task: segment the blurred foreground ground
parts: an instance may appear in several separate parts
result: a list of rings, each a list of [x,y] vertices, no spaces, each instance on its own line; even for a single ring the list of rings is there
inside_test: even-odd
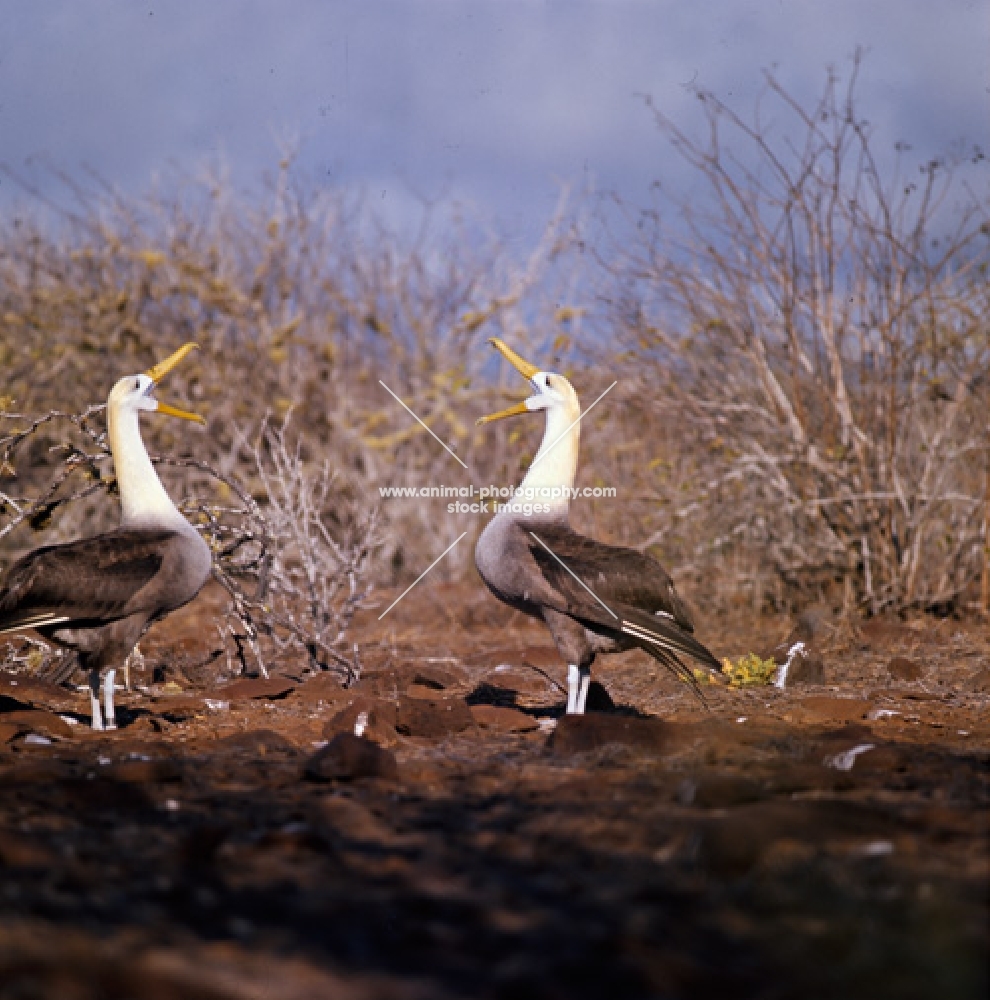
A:
[[[990,644],[985,623],[926,619],[824,627],[816,639],[825,682],[779,689],[709,689],[707,708],[637,651],[598,664],[593,702],[600,709],[577,723],[562,719],[564,670],[543,628],[498,605],[480,586],[447,587],[422,584],[378,623],[393,594],[356,623],[364,667],[362,681],[346,692],[328,677],[305,678],[286,663],[272,682],[241,680],[220,687],[214,614],[220,595],[211,590],[146,636],[137,692],[121,695],[121,730],[95,735],[86,728],[87,698],[21,674],[0,674],[0,998],[117,998],[514,998],[761,997],[977,998],[987,991]],[[787,636],[793,622],[741,618],[702,624],[700,635],[719,657],[767,649]],[[342,737],[362,711],[381,753]]]

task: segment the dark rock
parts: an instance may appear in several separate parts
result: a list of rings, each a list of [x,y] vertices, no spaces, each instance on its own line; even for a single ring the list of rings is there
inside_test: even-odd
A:
[[[285,697],[297,687],[296,683],[288,679],[276,677],[256,678],[239,680],[216,690],[216,694],[219,698],[232,701],[251,699],[268,699],[273,700]]]
[[[326,746],[311,757],[305,766],[304,777],[314,781],[344,781],[362,778],[375,778],[394,779],[397,775],[397,763],[394,753],[366,739],[347,732],[337,734]]]
[[[293,697],[301,698],[310,703],[319,701],[334,703],[353,696],[353,692],[345,689],[334,675],[324,672],[306,679],[293,693]]]
[[[445,668],[432,665],[416,667],[412,677],[412,683],[436,691],[449,689],[465,682],[465,675],[461,671],[450,668]]]
[[[504,732],[519,732],[530,731],[538,728],[538,721],[532,716],[513,708],[482,704],[470,706],[470,710],[475,722],[482,727]]]
[[[486,673],[482,682],[484,686],[493,690],[505,692],[505,696],[510,701],[519,695],[529,695],[544,696],[552,690],[553,684],[547,677],[535,670],[503,664]]]
[[[151,703],[154,711],[170,722],[181,722],[204,714],[207,711],[204,698],[193,695],[181,695],[167,695],[154,698]]]
[[[404,697],[398,703],[396,722],[396,730],[403,735],[439,739],[458,733],[474,725],[474,720],[467,702],[461,698],[455,698],[429,701]]]
[[[56,714],[42,710],[7,711],[2,717],[3,723],[8,726],[17,726],[20,733],[31,732],[55,739],[70,739],[73,735],[73,729],[62,719]]]
[[[660,719],[597,714],[567,715],[561,718],[547,745],[555,754],[567,754],[592,752],[611,743],[660,754],[666,747],[668,742],[665,724]]]
[[[362,695],[358,695],[326,722],[323,731],[324,739],[331,739],[341,733],[355,734],[355,729],[360,719],[363,723],[363,731],[360,735],[382,746],[388,746],[396,741],[396,708],[394,703],[387,701]]]
[[[922,668],[920,664],[905,657],[901,656],[896,656],[891,659],[886,667],[891,677],[897,680],[910,682],[919,680],[922,675]]]

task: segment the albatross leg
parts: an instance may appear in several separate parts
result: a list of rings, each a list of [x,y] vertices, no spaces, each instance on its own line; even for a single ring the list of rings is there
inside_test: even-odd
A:
[[[91,699],[91,726],[94,731],[102,731],[104,728],[100,704],[100,672],[99,668],[95,668],[89,672],[89,684]]]
[[[111,669],[107,672],[104,682],[105,724],[106,729],[111,730],[117,728],[115,718],[114,699],[115,669]]]
[[[568,685],[568,696],[566,714],[576,714],[580,712],[578,705],[581,675],[579,666],[571,663],[568,667],[568,673],[567,677]]]
[[[578,714],[584,714],[590,686],[591,674],[590,666],[580,668],[579,673],[579,685],[575,711]]]

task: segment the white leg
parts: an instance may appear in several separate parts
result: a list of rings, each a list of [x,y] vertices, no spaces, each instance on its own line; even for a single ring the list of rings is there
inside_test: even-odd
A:
[[[567,714],[574,714],[578,712],[577,706],[578,702],[580,678],[580,671],[578,666],[573,664],[568,666],[568,689]]]
[[[112,669],[107,672],[104,682],[104,696],[106,720],[105,724],[107,730],[116,729],[115,713],[114,708],[114,696],[115,670]]]
[[[91,699],[91,726],[93,730],[102,731],[104,728],[101,711],[99,695],[100,691],[100,675],[99,670],[93,670],[89,676],[89,683]]]
[[[590,666],[580,670],[580,680],[576,708],[577,714],[584,714],[587,699],[590,686],[591,672]]]

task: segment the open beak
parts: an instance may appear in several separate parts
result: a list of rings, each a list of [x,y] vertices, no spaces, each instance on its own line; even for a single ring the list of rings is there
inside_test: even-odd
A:
[[[145,373],[156,385],[190,354],[194,350],[200,346],[194,342],[187,342],[170,356],[152,367]],[[206,420],[201,415],[177,408],[156,399],[158,412],[183,419],[205,424]]]
[[[480,417],[476,422],[476,427],[505,418],[529,412],[528,408],[525,401],[494,413]]]
[[[499,338],[490,338],[489,343],[493,345],[527,380],[531,380],[540,370],[537,366],[525,360]],[[505,418],[530,412],[525,400],[505,409],[478,419],[475,425],[481,425]]]
[[[488,342],[497,349],[527,380],[531,380],[540,370],[536,365],[526,361],[499,338],[490,338]]]

